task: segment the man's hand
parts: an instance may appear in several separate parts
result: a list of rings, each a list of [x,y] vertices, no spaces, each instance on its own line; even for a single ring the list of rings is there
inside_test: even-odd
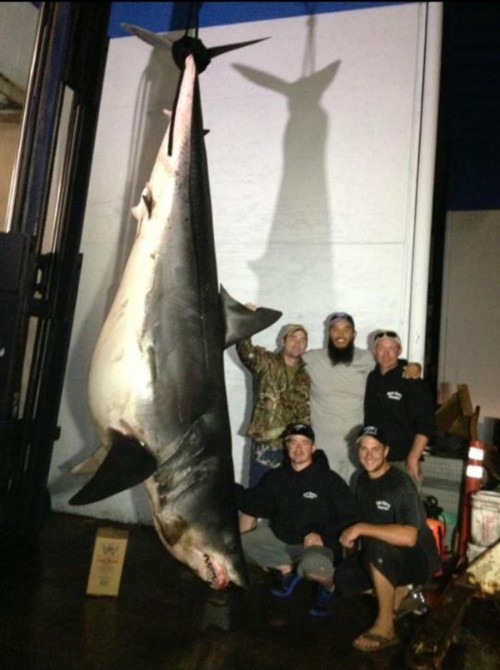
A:
[[[257,518],[241,512],[239,514],[239,529],[240,533],[244,533],[254,529],[257,524]]]
[[[352,549],[360,535],[360,524],[354,524],[354,525],[345,529],[342,532],[339,539],[342,546],[348,549]]]
[[[323,542],[321,537],[318,533],[312,532],[307,534],[304,538],[303,542],[306,549],[313,546],[323,546]]]
[[[419,460],[414,458],[408,457],[406,462],[406,466],[408,474],[410,474],[417,484],[420,481],[421,475],[420,471]]]
[[[419,363],[415,362],[410,362],[405,366],[403,368],[403,379],[420,379],[422,372],[422,367]]]
[[[255,304],[249,302],[244,304],[244,306],[248,309],[255,312],[257,308]]]

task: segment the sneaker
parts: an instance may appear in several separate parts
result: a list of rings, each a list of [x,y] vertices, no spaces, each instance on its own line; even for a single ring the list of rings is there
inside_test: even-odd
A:
[[[331,604],[334,594],[334,590],[329,591],[321,585],[318,585],[316,595],[313,603],[309,611],[309,615],[317,617],[326,617],[330,614]]]
[[[395,614],[395,619],[398,620],[411,613],[416,615],[421,616],[427,613],[428,609],[424,594],[421,587],[414,587],[406,597],[402,601],[398,609]]]
[[[275,597],[286,598],[290,596],[302,578],[301,576],[294,572],[292,572],[285,574],[277,570],[276,581],[277,579],[277,585],[271,589],[271,592]]]

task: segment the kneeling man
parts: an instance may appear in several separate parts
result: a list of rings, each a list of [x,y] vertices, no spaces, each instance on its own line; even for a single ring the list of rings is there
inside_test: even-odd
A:
[[[324,617],[329,614],[334,589],[333,580],[335,557],[342,553],[338,538],[342,530],[360,519],[355,498],[345,481],[329,468],[327,459],[323,452],[315,449],[315,437],[311,425],[298,423],[287,426],[284,435],[285,458],[282,465],[266,473],[254,488],[248,489],[238,488],[238,505],[241,512],[240,527],[244,554],[248,560],[265,568],[275,568],[279,583],[272,590],[273,595],[283,598],[290,596],[298,583],[303,578],[316,582],[318,586],[314,603],[309,612],[312,616]],[[256,524],[256,518],[267,519],[269,523]]]
[[[353,641],[353,646],[368,653],[399,643],[394,626],[394,618],[404,598],[409,595],[409,584],[424,584],[439,566],[439,560],[435,543],[431,532],[426,523],[426,515],[415,484],[408,474],[393,466],[387,460],[389,450],[382,430],[373,426],[364,426],[358,439],[358,457],[365,471],[360,474],[357,484],[357,497],[360,504],[363,521],[357,523],[343,531],[340,538],[341,544],[347,549],[353,549],[360,539],[362,565],[368,573],[378,601],[378,615],[372,627]]]

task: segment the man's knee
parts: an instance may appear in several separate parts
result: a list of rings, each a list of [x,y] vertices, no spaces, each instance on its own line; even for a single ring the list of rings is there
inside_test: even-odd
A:
[[[410,556],[408,552],[405,548],[395,546],[379,540],[373,540],[369,545],[365,553],[364,558],[365,567],[369,569],[375,569],[380,573],[394,586],[396,586],[408,583],[408,573],[412,571],[409,561]]]
[[[366,546],[364,553],[364,561],[367,566],[370,564],[381,567],[385,564],[393,562],[399,553],[399,549],[400,548],[383,541],[374,539],[370,539]]]

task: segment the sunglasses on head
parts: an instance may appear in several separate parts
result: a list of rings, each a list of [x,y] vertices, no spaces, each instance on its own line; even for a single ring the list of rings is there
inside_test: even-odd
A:
[[[374,341],[378,340],[385,337],[394,338],[398,337],[397,333],[393,331],[384,331],[377,333],[374,337]]]

